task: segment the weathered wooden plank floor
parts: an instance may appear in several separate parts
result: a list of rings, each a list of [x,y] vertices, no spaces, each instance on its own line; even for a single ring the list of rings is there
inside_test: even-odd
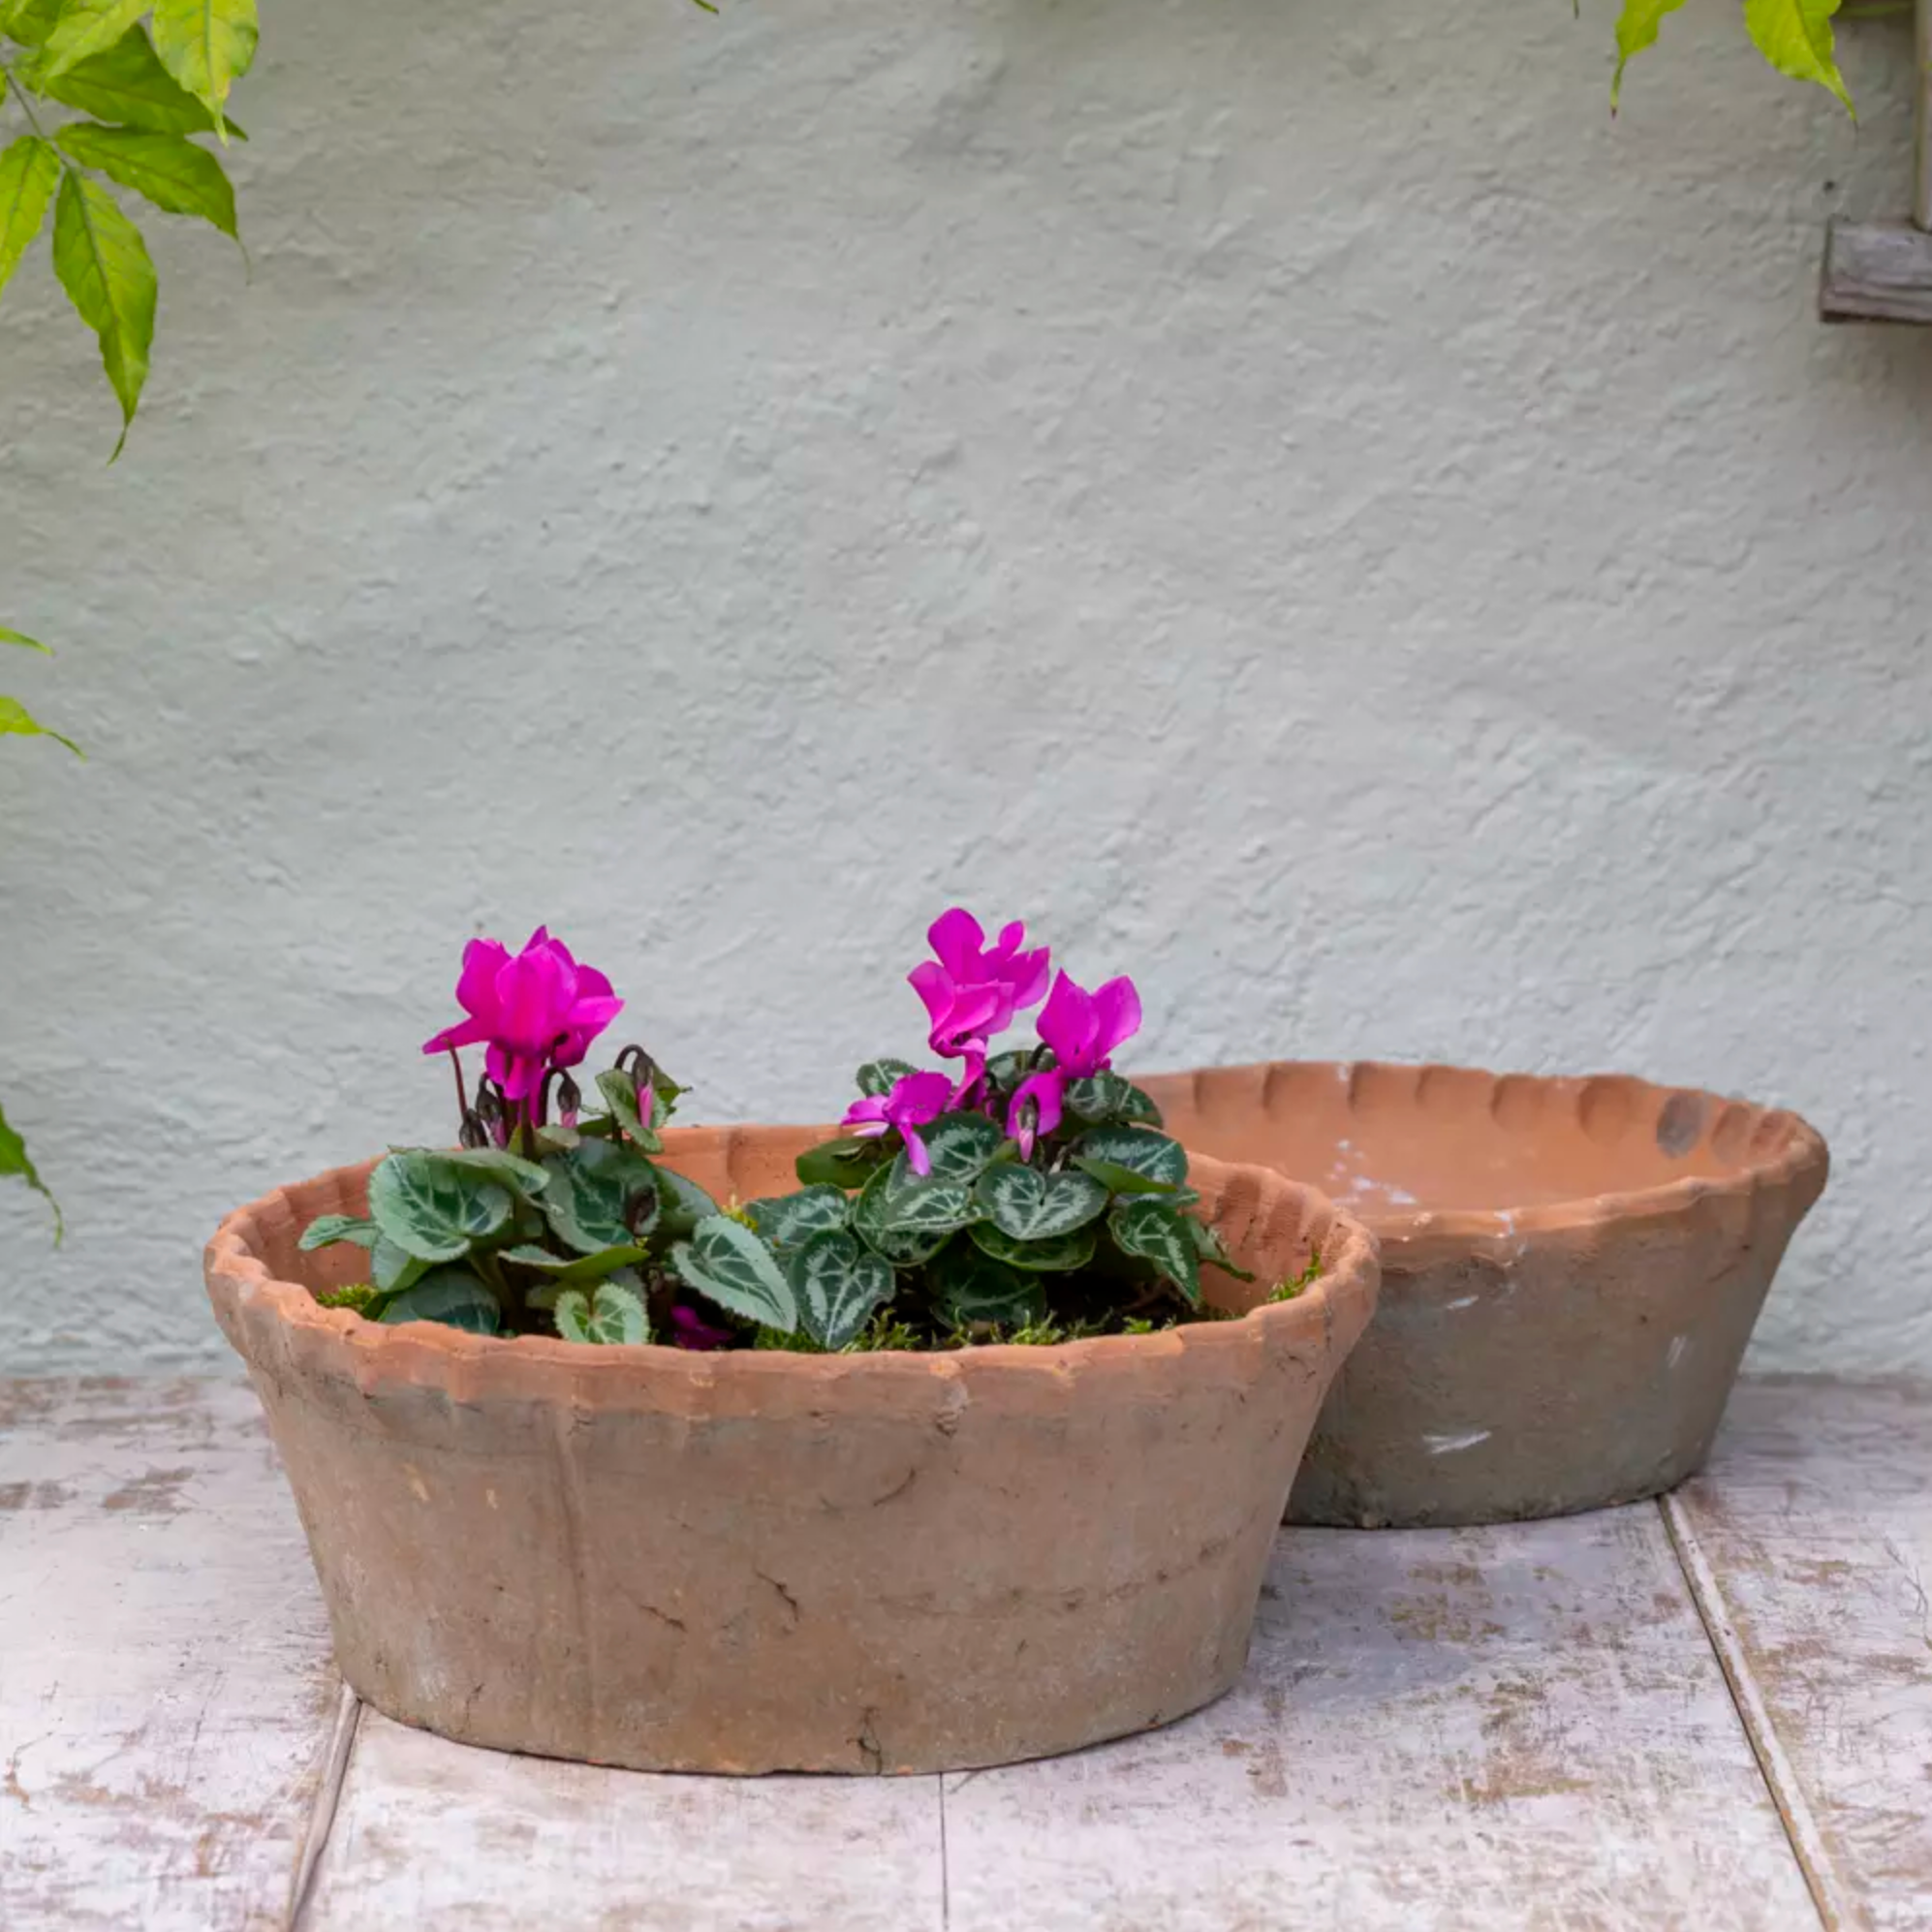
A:
[[[1173,1728],[1060,1761],[930,1780],[655,1778],[472,1751],[392,1725],[340,1694],[299,1531],[246,1387],[225,1383],[0,1383],[0,1926],[441,1928],[622,1926],[642,1932],[835,1927],[841,1932],[1229,1932],[1293,1927],[1932,1928],[1932,1385],[1745,1384],[1708,1473],[1670,1500],[1545,1524],[1457,1532],[1283,1533],[1246,1676],[1224,1702]]]

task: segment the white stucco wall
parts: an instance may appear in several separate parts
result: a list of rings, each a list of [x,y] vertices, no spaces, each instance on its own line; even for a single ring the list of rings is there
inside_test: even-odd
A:
[[[221,1210],[277,1181],[447,1127],[446,1073],[415,1049],[445,1017],[460,940],[548,919],[617,979],[641,1031],[717,1118],[820,1114],[866,1053],[916,1045],[918,1008],[899,983],[928,916],[952,897],[1035,918],[1092,974],[1132,969],[1148,998],[1141,1067],[1301,1052],[1643,1073],[1800,1106],[1834,1144],[1833,1188],[1794,1247],[1759,1334],[1761,1366],[1931,1369],[1932,670],[1927,651],[1932,333],[1819,327],[1813,293],[1825,215],[1895,211],[1908,180],[1907,43],[1897,22],[1845,32],[1862,129],[1761,69],[1727,6],[1692,7],[1606,118],[1609,13],[1499,0],[1317,6],[1133,0],[788,0],[781,6],[334,0],[269,10],[265,62],[240,104],[252,285],[213,236],[156,219],[163,320],[147,411],[119,468],[99,368],[37,267],[0,306],[0,615],[66,646],[57,665],[7,666],[22,695],[87,742],[90,763],[18,745],[0,760],[4,1100],[65,1199],[73,1232],[57,1258],[24,1191],[0,1189],[0,1362],[9,1370],[219,1363],[198,1252]]]

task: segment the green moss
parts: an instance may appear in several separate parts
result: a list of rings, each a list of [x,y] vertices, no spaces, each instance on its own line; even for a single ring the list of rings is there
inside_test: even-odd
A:
[[[333,1290],[319,1290],[314,1292],[314,1298],[318,1304],[326,1308],[348,1308],[361,1312],[377,1293],[372,1284],[363,1281]]]
[[[1311,1250],[1309,1262],[1299,1275],[1280,1282],[1267,1297],[1269,1302],[1282,1302],[1297,1297],[1320,1277],[1322,1270],[1320,1250]]]

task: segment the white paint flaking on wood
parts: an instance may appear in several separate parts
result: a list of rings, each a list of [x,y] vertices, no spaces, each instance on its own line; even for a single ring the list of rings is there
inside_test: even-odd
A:
[[[1844,1923],[1888,1932],[1919,1932],[1932,1921],[1932,1385],[1833,1383],[1823,1379],[1779,1378],[1738,1386],[1706,1471],[1668,1499],[1672,1520],[1704,1575],[1739,1673],[1750,1682],[1757,1718],[1804,1811],[1811,1861]]]
[[[1423,1436],[1421,1440],[1432,1456],[1451,1454],[1473,1448],[1489,1439],[1492,1433],[1488,1428],[1447,1435],[1431,1434]]]
[[[1672,1338],[1667,1353],[1666,1367],[1669,1370],[1675,1370],[1683,1359],[1691,1347],[1691,1338],[1685,1334],[1680,1334]]]
[[[301,1533],[252,1392],[243,1383],[0,1382],[0,1925],[16,1932],[229,1932],[281,1925],[337,1698],[327,1627]]]

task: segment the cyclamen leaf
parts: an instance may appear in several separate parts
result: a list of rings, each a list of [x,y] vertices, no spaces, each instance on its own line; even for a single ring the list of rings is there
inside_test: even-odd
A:
[[[201,217],[238,242],[234,190],[216,156],[179,136],[80,122],[60,129],[58,144],[77,161],[136,191],[165,212]]]
[[[794,1168],[801,1185],[829,1185],[848,1190],[861,1188],[884,1162],[885,1150],[877,1139],[845,1135],[816,1145],[797,1156]]]
[[[796,1331],[798,1317],[795,1295],[774,1254],[759,1234],[739,1222],[722,1214],[701,1222],[689,1242],[676,1245],[670,1258],[676,1273],[690,1287],[729,1312],[788,1333]]]
[[[1139,1127],[1106,1126],[1091,1130],[1073,1144],[1069,1157],[1080,1169],[1099,1179],[1114,1193],[1169,1193],[1180,1187],[1187,1179],[1187,1157],[1181,1145],[1165,1136]]]
[[[844,1192],[831,1186],[814,1186],[787,1196],[754,1200],[746,1207],[759,1231],[776,1251],[799,1246],[824,1232],[846,1229],[852,1205]]]
[[[558,1295],[552,1315],[559,1334],[568,1341],[606,1345],[633,1345],[650,1340],[648,1319],[644,1301],[635,1290],[614,1281],[604,1281],[588,1293],[573,1287]]]
[[[59,156],[47,141],[26,135],[12,142],[0,155],[0,289],[4,289],[26,250],[40,234],[62,173]],[[8,641],[45,649],[16,633],[0,632]]]
[[[888,1095],[899,1079],[914,1075],[918,1070],[909,1062],[892,1058],[883,1058],[863,1063],[857,1072],[856,1081],[860,1093],[866,1097],[882,1098]]]
[[[65,0],[56,23],[47,38],[35,76],[36,83],[43,88],[80,61],[113,47],[147,12],[151,0]]]
[[[1619,55],[1612,82],[1611,107],[1613,114],[1619,105],[1621,83],[1625,68],[1633,56],[1657,43],[1661,19],[1683,5],[1683,0],[1626,0],[1614,30]]]
[[[233,81],[246,73],[254,60],[259,35],[256,0],[155,0],[152,24],[153,46],[164,66],[184,89],[204,103],[215,116],[217,132],[226,138],[225,107]]]
[[[119,456],[147,375],[158,286],[153,265],[138,230],[100,185],[70,172],[62,178],[56,205],[53,256],[56,272],[78,312],[99,337],[105,369],[123,410],[123,431],[113,453]]]
[[[1047,1310],[1044,1290],[1037,1275],[1022,1272],[982,1252],[970,1240],[952,1242],[936,1260],[933,1271],[936,1310],[956,1328],[985,1323],[1006,1328],[1019,1327],[1044,1319]]]
[[[1117,1074],[1106,1070],[1099,1075],[1068,1082],[1064,1091],[1066,1109],[1079,1119],[1093,1124],[1138,1123],[1159,1127],[1163,1116],[1151,1097]]]
[[[1097,1230],[1091,1224],[1068,1233],[1042,1239],[1020,1239],[1005,1231],[997,1223],[980,1223],[968,1230],[971,1240],[984,1253],[1011,1265],[1034,1272],[1068,1272],[1084,1266],[1093,1260],[1097,1245]],[[1102,1189],[1103,1206],[1106,1198]]]
[[[426,1262],[451,1262],[467,1253],[472,1244],[495,1233],[509,1221],[513,1206],[512,1195],[491,1181],[435,1153],[406,1151],[390,1155],[374,1169],[369,1182],[369,1207],[385,1240]]]
[[[609,1247],[592,1254],[571,1258],[558,1257],[531,1244],[523,1244],[500,1251],[502,1259],[542,1269],[556,1276],[558,1285],[568,1287],[582,1282],[599,1280],[646,1259],[648,1251],[643,1245],[630,1244]]]
[[[895,1285],[893,1270],[884,1259],[862,1247],[851,1233],[837,1229],[818,1233],[797,1249],[789,1262],[788,1274],[805,1331],[829,1352],[842,1349],[861,1332],[874,1311],[891,1298]]]
[[[527,1200],[533,1200],[543,1192],[548,1181],[547,1171],[539,1164],[499,1148],[464,1149],[428,1150],[450,1165],[481,1174]]]
[[[1041,1241],[1068,1235],[1097,1219],[1107,1209],[1108,1188],[1085,1173],[1072,1170],[1050,1175],[1029,1167],[1000,1164],[982,1175],[974,1193],[999,1230],[1018,1242]]]
[[[965,1185],[912,1175],[902,1155],[887,1172],[884,1189],[875,1205],[875,1222],[882,1231],[913,1234],[950,1233],[982,1217],[982,1209]]]
[[[371,1278],[376,1288],[390,1293],[399,1293],[413,1285],[429,1271],[431,1264],[415,1257],[385,1236],[379,1236],[371,1255]]]
[[[687,1238],[700,1222],[717,1213],[717,1204],[702,1187],[668,1168],[659,1167],[654,1170],[661,1202],[659,1226],[664,1236],[674,1239]]]
[[[0,627],[0,641],[18,646],[50,656],[52,652],[48,647],[35,639],[19,633]]]
[[[1188,1214],[1183,1217],[1183,1224],[1193,1237],[1200,1259],[1218,1267],[1223,1271],[1241,1281],[1252,1282],[1255,1278],[1253,1271],[1242,1268],[1236,1263],[1217,1230],[1207,1223]],[[1193,1195],[1193,1190],[1185,1190],[1186,1194]]]
[[[1115,1206],[1108,1217],[1108,1230],[1115,1243],[1124,1253],[1150,1261],[1164,1278],[1179,1287],[1191,1304],[1200,1305],[1200,1253],[1185,1217],[1162,1200],[1140,1197]]]
[[[299,1238],[298,1248],[303,1251],[311,1251],[341,1242],[349,1242],[372,1251],[380,1235],[380,1230],[374,1220],[339,1215],[323,1215],[312,1221]]]
[[[414,1321],[432,1321],[472,1332],[493,1335],[501,1331],[501,1313],[494,1294],[479,1278],[460,1267],[437,1267],[424,1274],[416,1284],[389,1298],[379,1318],[383,1324],[395,1325]]]
[[[1817,83],[1834,95],[1855,118],[1851,97],[1836,62],[1832,19],[1840,0],[1744,0],[1745,21],[1751,37],[1772,66],[1790,78]]]
[[[654,1222],[661,1206],[655,1168],[636,1150],[611,1141],[586,1139],[574,1151],[549,1157],[544,1165],[551,1179],[538,1204],[554,1231],[573,1250],[588,1255],[612,1247],[630,1245]]]
[[[598,1075],[595,1082],[612,1116],[639,1146],[648,1153],[661,1151],[663,1143],[655,1129],[658,1103],[655,1091],[647,1086],[644,1091],[649,1097],[651,1119],[645,1120],[638,1089],[631,1075],[620,1069],[611,1069]]]
[[[63,745],[78,757],[84,757],[77,743],[61,733],[40,724],[17,701],[6,696],[0,696],[0,735],[47,736]]]
[[[162,65],[146,33],[137,25],[110,47],[81,60],[62,74],[37,77],[42,91],[59,101],[106,122],[158,133],[187,135],[216,130],[215,116],[204,104],[181,87]],[[247,139],[241,129],[230,121],[227,132],[238,140]]]
[[[46,1200],[53,1213],[55,1224],[55,1245],[59,1245],[64,1236],[64,1220],[59,1205],[38,1172],[27,1152],[23,1137],[8,1123],[4,1110],[0,1108],[0,1177],[17,1177]]]
[[[996,1157],[1006,1137],[1001,1129],[987,1116],[970,1111],[946,1115],[918,1131],[930,1160],[930,1178],[937,1182],[969,1184],[976,1180]]]

